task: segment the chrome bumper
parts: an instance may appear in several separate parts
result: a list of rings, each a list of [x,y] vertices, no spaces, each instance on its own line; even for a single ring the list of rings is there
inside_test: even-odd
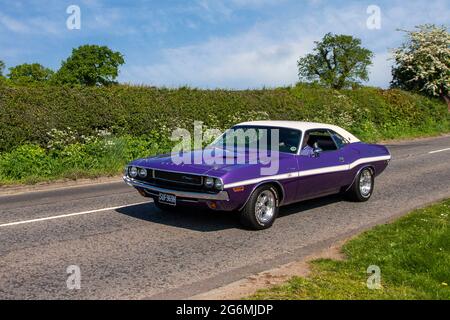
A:
[[[227,191],[221,191],[216,194],[214,194],[195,192],[180,191],[162,188],[150,185],[144,182],[138,181],[126,176],[123,176],[123,181],[129,185],[129,186],[142,188],[146,191],[150,193],[157,193],[153,195],[156,195],[162,193],[172,194],[177,196],[177,197],[193,199],[206,200],[229,201],[229,197]]]

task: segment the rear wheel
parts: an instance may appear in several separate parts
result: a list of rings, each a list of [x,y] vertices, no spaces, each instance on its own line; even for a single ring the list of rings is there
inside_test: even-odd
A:
[[[260,230],[270,228],[278,215],[278,194],[274,187],[269,185],[263,185],[255,190],[250,197],[247,203],[240,213],[241,224],[249,228],[255,230]]]
[[[374,178],[373,171],[369,168],[363,168],[358,175],[350,188],[347,192],[348,197],[353,201],[362,202],[369,200],[373,192],[374,186]]]

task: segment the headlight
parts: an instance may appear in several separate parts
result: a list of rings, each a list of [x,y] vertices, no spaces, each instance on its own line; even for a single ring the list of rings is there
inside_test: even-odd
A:
[[[223,188],[223,183],[221,179],[217,178],[216,180],[215,178],[215,185],[214,183],[215,189],[219,190],[222,190]]]
[[[133,166],[134,167],[130,167],[129,172],[130,177],[134,178],[137,177],[138,173],[138,172],[137,168]]]
[[[137,171],[139,172],[139,177],[144,178],[147,176],[147,170],[145,168],[141,168]]]
[[[205,185],[207,188],[211,188],[213,187],[215,183],[213,178],[211,177],[207,177],[205,180]]]

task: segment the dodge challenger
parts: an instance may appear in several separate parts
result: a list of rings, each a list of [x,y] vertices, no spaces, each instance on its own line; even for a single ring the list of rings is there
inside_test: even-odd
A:
[[[333,125],[319,123],[288,121],[252,121],[238,124],[226,131],[211,144],[200,150],[180,152],[134,160],[126,166],[123,178],[126,183],[135,188],[143,196],[153,198],[156,206],[162,210],[175,210],[179,208],[204,207],[213,210],[238,212],[243,225],[251,229],[259,230],[269,228],[274,222],[281,206],[301,201],[333,194],[342,193],[353,201],[364,202],[370,198],[374,190],[374,180],[387,166],[392,156],[385,146],[361,142],[357,137],[340,127]]]

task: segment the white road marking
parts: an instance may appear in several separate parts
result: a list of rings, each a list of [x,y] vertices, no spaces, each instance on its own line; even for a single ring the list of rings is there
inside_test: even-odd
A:
[[[31,223],[45,221],[49,220],[65,218],[70,217],[84,215],[88,214],[101,212],[110,210],[114,210],[131,206],[145,204],[150,203],[150,201],[145,201],[147,202],[142,202],[130,204],[128,205],[120,206],[105,208],[92,210],[75,213],[58,215],[56,216],[52,216],[27,220],[12,222],[8,223],[0,224],[0,227],[5,227]]]
[[[450,148],[444,148],[446,149],[442,149],[428,152],[430,154],[432,154],[446,151],[450,151]]]

